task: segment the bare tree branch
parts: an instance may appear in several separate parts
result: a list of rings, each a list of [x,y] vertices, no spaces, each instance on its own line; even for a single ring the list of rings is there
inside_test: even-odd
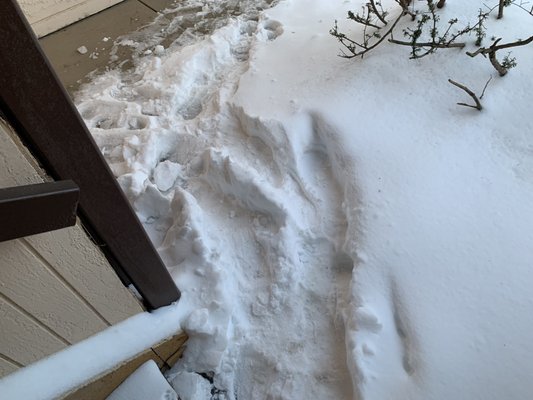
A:
[[[395,0],[397,4],[398,3],[399,4],[403,11],[403,15],[409,15],[411,16],[413,21],[416,19],[417,14],[409,9],[409,5],[411,4],[411,0]]]
[[[503,66],[501,64],[498,60],[496,56],[496,52],[490,52],[489,55],[489,60],[501,77],[505,76],[508,72],[508,70]]]
[[[515,6],[518,7],[523,10],[529,14],[533,16],[533,7],[532,5],[531,9],[526,8],[526,5],[530,3],[528,2],[521,1],[520,4],[518,4],[515,2],[511,3]]]
[[[430,42],[422,43],[415,43],[397,40],[392,38],[388,40],[390,43],[407,46],[413,47],[421,47],[444,48],[463,48],[467,45],[464,43],[440,43],[436,42],[434,43]]]
[[[498,42],[501,41],[501,38],[497,39],[494,44],[487,48],[483,47],[474,52],[467,52],[466,54],[472,57],[474,57],[480,54],[486,55],[492,52],[496,52],[503,49],[515,47],[524,46],[528,44],[533,42],[533,36],[532,36],[524,40],[518,40],[514,42],[506,43],[501,45],[497,45]]]
[[[505,76],[508,71],[498,60],[496,56],[496,52],[503,49],[528,45],[529,43],[533,42],[533,35],[527,39],[523,40],[518,40],[514,42],[507,43],[500,45],[497,44],[502,40],[499,37],[491,46],[487,48],[483,47],[474,52],[467,52],[465,53],[471,57],[475,57],[480,54],[489,56],[489,60],[493,66],[498,72],[501,76]]]
[[[498,9],[498,14],[497,19],[502,19],[503,17],[504,8],[505,4],[505,0],[499,0]]]
[[[385,25],[387,25],[387,20],[386,20],[384,15],[378,9],[375,3],[375,0],[368,0],[370,1],[370,5],[373,10],[374,13],[381,22]]]
[[[396,19],[390,28],[380,38],[377,42],[370,46],[358,43],[348,38],[343,34],[336,33],[337,39],[344,45],[348,48],[352,54],[347,54],[343,53],[340,57],[347,58],[352,58],[360,56],[363,57],[367,53],[375,48],[385,40],[392,32],[398,23],[404,15],[403,11]],[[348,41],[352,46],[344,44]],[[361,51],[357,51],[357,47],[361,48]]]
[[[492,74],[486,83],[483,89],[481,96],[479,97],[480,101],[484,96],[486,90],[492,79]]]
[[[483,108],[479,99],[475,93],[467,87],[464,85],[454,81],[452,79],[448,79],[449,83],[461,89],[467,93],[474,101],[476,105],[465,104],[467,103],[456,103],[459,105],[467,107],[474,108],[480,111],[483,109]]]

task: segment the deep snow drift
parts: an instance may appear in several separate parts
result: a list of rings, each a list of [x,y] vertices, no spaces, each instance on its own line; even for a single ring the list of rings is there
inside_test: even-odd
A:
[[[338,46],[328,32],[335,19],[343,19],[347,9],[358,9],[363,1],[286,0],[256,18],[260,2],[245,2],[242,14],[226,18],[227,24],[206,35],[139,58],[134,72],[110,71],[83,88],[76,104],[182,292],[181,306],[189,311],[183,327],[191,337],[185,356],[168,377],[188,385],[186,398],[255,399],[525,399],[533,393],[533,347],[529,333],[533,327],[532,271],[533,227],[533,123],[531,118],[533,47],[514,50],[520,65],[503,79],[494,79],[485,95],[483,113],[454,105],[466,95],[447,83],[449,77],[466,83],[480,91],[493,70],[487,59],[470,59],[458,50],[445,50],[419,61],[408,60],[408,48],[385,44],[360,61],[337,58]],[[511,6],[504,17],[514,23],[490,23],[507,41],[530,35],[531,16]],[[448,1],[441,20],[475,18],[481,3]],[[185,3],[183,10],[199,15],[229,2]],[[358,27],[340,24],[355,35]]]

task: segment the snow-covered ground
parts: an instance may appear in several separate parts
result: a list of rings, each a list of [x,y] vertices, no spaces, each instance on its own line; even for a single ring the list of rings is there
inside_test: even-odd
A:
[[[222,7],[240,6],[238,12],[222,14],[225,23],[211,25],[214,32],[189,29],[189,39],[139,57],[134,72],[111,71],[96,78],[78,94],[77,106],[182,292],[179,307],[187,313],[182,326],[191,336],[184,358],[171,372],[168,379],[187,383],[190,398],[205,400],[208,390],[191,390],[191,385],[204,388],[209,377],[212,399],[426,399],[526,399],[533,393],[533,344],[530,339],[533,324],[533,119],[530,113],[533,96],[533,44],[513,51],[520,65],[501,80],[484,57],[469,58],[461,50],[443,50],[421,60],[409,60],[409,48],[385,43],[363,59],[347,60],[338,57],[338,44],[328,33],[335,19],[354,36],[360,29],[344,20],[347,9],[358,10],[364,1],[285,0],[257,16],[270,2],[216,2],[187,2],[176,15],[193,14],[198,22]],[[491,31],[509,41],[530,36],[533,17],[516,7],[509,7],[503,22],[488,21]],[[447,83],[448,77],[463,82],[479,93],[490,75],[495,75],[483,100],[484,112],[457,106],[467,95]],[[457,16],[462,23],[474,22],[482,2],[448,0],[441,21]],[[383,3],[395,13],[392,0]]]

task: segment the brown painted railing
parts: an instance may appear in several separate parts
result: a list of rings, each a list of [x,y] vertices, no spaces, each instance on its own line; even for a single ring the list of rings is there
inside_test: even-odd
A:
[[[0,0],[0,110],[47,172],[56,180],[73,180],[80,188],[80,216],[84,225],[102,248],[119,276],[125,281],[130,281],[143,297],[148,308],[152,309],[169,304],[179,299],[180,294],[169,274],[124,195],[72,102],[51,67],[30,27],[15,0]]]
[[[59,181],[5,188],[0,188],[0,242],[51,231],[75,225],[76,221],[76,214],[79,198],[79,188],[73,181]]]

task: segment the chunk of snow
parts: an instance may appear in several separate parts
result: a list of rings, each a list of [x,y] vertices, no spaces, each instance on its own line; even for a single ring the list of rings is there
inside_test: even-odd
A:
[[[116,389],[105,399],[107,400],[177,400],[178,396],[158,369],[157,365],[153,360],[149,360],[141,366],[134,372]]]
[[[186,321],[184,327],[186,331],[195,334],[210,334],[214,331],[209,326],[209,310],[205,309],[196,310],[192,312]]]
[[[160,191],[166,191],[173,187],[175,182],[182,170],[181,166],[179,164],[166,160],[157,165],[153,173],[154,181]]]
[[[212,386],[205,378],[196,373],[185,372],[181,372],[171,379],[170,383],[173,388],[181,400],[203,400],[210,399]]]
[[[165,54],[165,50],[164,46],[160,45],[156,45],[153,51],[155,55],[160,56],[161,56]]]

